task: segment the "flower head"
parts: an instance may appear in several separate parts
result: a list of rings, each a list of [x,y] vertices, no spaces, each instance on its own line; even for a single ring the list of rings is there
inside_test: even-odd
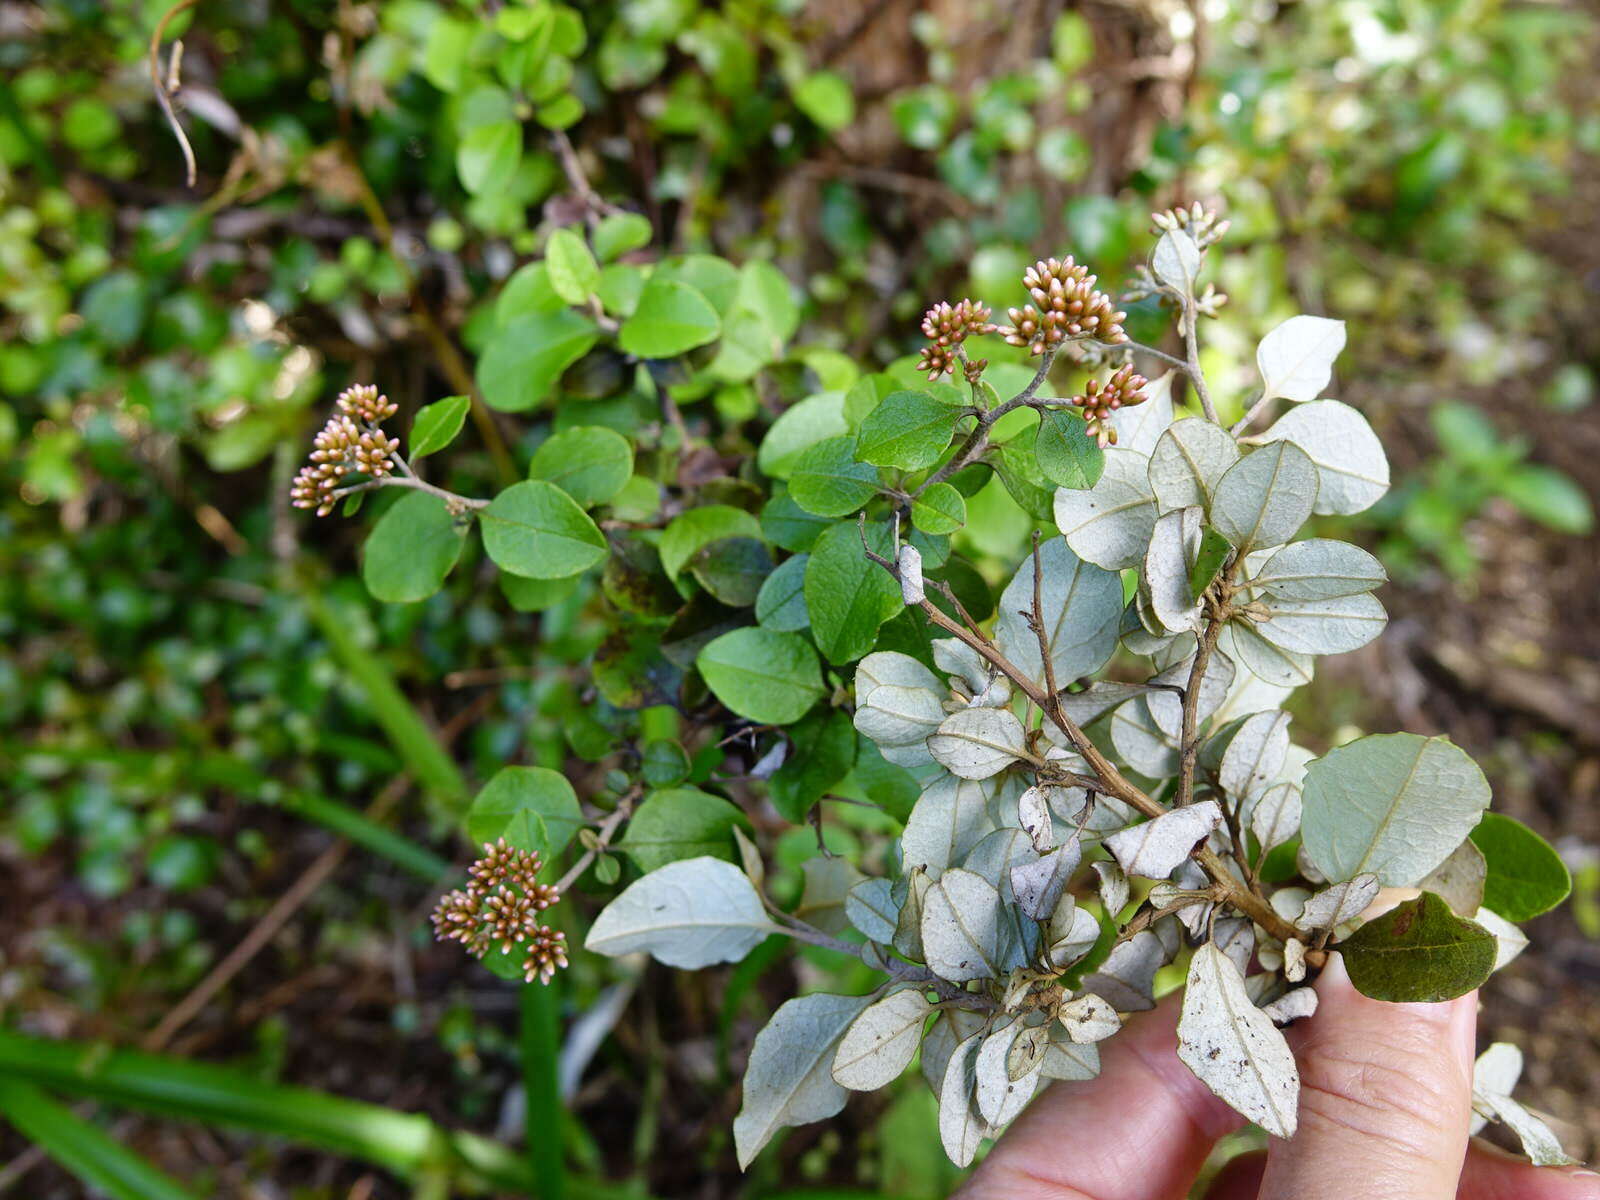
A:
[[[1072,397],[1072,403],[1084,410],[1088,432],[1102,447],[1117,442],[1116,430],[1110,425],[1110,419],[1117,410],[1142,404],[1147,398],[1142,390],[1148,381],[1141,375],[1135,373],[1131,365],[1124,365],[1115,371],[1104,384],[1092,379],[1087,383],[1084,394]]]
[[[1127,313],[1117,310],[1109,296],[1096,288],[1097,278],[1071,257],[1038,261],[1025,272],[1023,280],[1033,303],[1007,310],[1012,324],[1000,330],[1011,345],[1028,346],[1036,356],[1059,346],[1063,341],[1086,338],[1115,345],[1128,339],[1122,325]]]
[[[558,888],[538,882],[537,875],[543,864],[539,854],[510,847],[502,837],[495,843],[485,843],[483,855],[469,868],[470,881],[465,887],[451,891],[440,899],[431,918],[437,939],[460,941],[470,954],[481,958],[497,947],[505,954],[520,946],[527,952],[522,968],[528,983],[537,978],[546,984],[557,968],[567,966],[565,934],[539,922],[539,915],[561,897]]]
[[[400,441],[385,434],[378,424],[398,409],[372,385],[356,385],[341,393],[336,402],[338,409],[316,436],[306,465],[298,472],[291,486],[291,502],[295,507],[316,509],[319,517],[332,511],[345,476],[358,473],[377,480],[393,472]]]
[[[964,298],[956,304],[940,302],[925,312],[921,327],[930,344],[922,350],[917,369],[926,372],[930,381],[955,371],[961,359],[956,349],[969,335],[992,332],[994,327],[990,323],[991,310],[986,305]]]

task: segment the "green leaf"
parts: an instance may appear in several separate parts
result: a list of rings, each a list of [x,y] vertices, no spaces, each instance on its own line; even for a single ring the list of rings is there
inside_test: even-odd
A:
[[[1392,1002],[1438,1002],[1453,999],[1479,986],[1493,971],[1496,949],[1494,937],[1479,925],[1456,916],[1442,899],[1429,891],[1357,929],[1356,933],[1338,945],[1353,984],[1366,996]]]
[[[856,439],[848,434],[819,442],[805,450],[795,462],[789,481],[789,494],[801,508],[821,516],[840,517],[854,513],[876,494],[878,485],[877,467],[855,460]]]
[[[627,483],[633,472],[633,452],[630,442],[614,430],[599,426],[574,426],[556,433],[539,446],[530,460],[529,477],[553,483],[566,492],[581,506],[589,507],[610,502]]]
[[[631,818],[618,848],[629,854],[643,872],[655,871],[670,862],[703,856],[732,859],[732,831],[735,826],[750,827],[741,810],[727,800],[693,788],[671,788],[649,794]]]
[[[600,276],[599,267],[580,233],[570,228],[560,228],[550,234],[545,247],[545,256],[551,287],[567,304],[578,305],[585,304],[598,287]]]
[[[428,29],[422,67],[425,78],[442,92],[454,92],[459,89],[475,29],[471,23],[440,15]]]
[[[501,837],[518,849],[538,852],[549,862],[565,848],[584,823],[575,791],[563,774],[541,767],[514,766],[502,768],[477,794],[465,818],[465,834],[475,847],[494,843]]]
[[[852,769],[856,756],[857,738],[849,715],[840,709],[824,709],[812,713],[788,731],[792,745],[788,758],[769,780],[769,795],[780,814],[792,823],[800,824],[820,797],[835,787]]]
[[[965,497],[951,484],[936,481],[912,502],[911,519],[915,528],[932,535],[946,535],[955,533],[966,524],[967,514]]]
[[[1088,435],[1086,421],[1074,412],[1051,408],[1042,412],[1035,439],[1035,452],[1040,470],[1047,479],[1059,486],[1081,490],[1093,488],[1103,472],[1105,461],[1104,452],[1095,439]]]
[[[701,547],[689,560],[688,568],[694,577],[711,595],[724,604],[737,608],[747,607],[755,603],[764,581],[773,571],[772,557],[764,542],[752,537],[735,537],[715,540]]]
[[[774,545],[794,553],[808,552],[820,534],[832,525],[831,519],[807,512],[798,506],[789,493],[785,491],[765,504],[760,513],[760,526],[763,533]]]
[[[382,515],[366,541],[362,569],[363,580],[371,596],[384,602],[415,602],[437,593],[461,553],[469,520],[459,520],[450,514],[444,500],[431,494],[418,491],[405,494]]]
[[[1190,571],[1190,586],[1192,595],[1197,601],[1214,580],[1222,568],[1232,550],[1232,546],[1222,534],[1208,526],[1204,531],[1195,562]]]
[[[648,219],[641,215],[632,213],[619,213],[604,218],[595,228],[592,235],[594,251],[602,262],[610,262],[625,254],[648,245],[653,236],[653,229]]]
[[[708,687],[724,705],[738,715],[762,724],[787,725],[799,720],[825,693],[815,650],[802,636],[745,626],[722,635],[703,647],[695,662]]]
[[[1469,836],[1483,855],[1487,868],[1484,889],[1484,906],[1508,920],[1519,922],[1528,920],[1552,909],[1570,894],[1572,884],[1570,872],[1556,850],[1535,832],[1516,820],[1498,813],[1487,812]]]
[[[520,612],[538,612],[547,610],[562,602],[575,591],[581,579],[579,575],[554,580],[534,579],[503,572],[499,572],[499,584],[502,592],[513,608]]]
[[[685,283],[665,277],[658,272],[647,281],[634,312],[619,329],[619,342],[624,351],[642,358],[671,358],[716,339],[721,331],[721,321],[715,308],[701,292]]]
[[[692,765],[688,753],[680,743],[672,739],[659,738],[646,743],[641,756],[641,772],[646,782],[656,788],[667,788],[679,784],[689,775]]]
[[[1014,440],[999,447],[995,469],[1005,489],[1023,512],[1040,521],[1049,521],[1053,519],[1055,490],[1051,483],[1044,477],[1032,446],[1025,441]]]
[[[1512,468],[1501,485],[1502,494],[1527,516],[1558,532],[1574,536],[1585,536],[1594,529],[1594,514],[1586,493],[1570,477],[1555,469],[1535,464],[1523,464]]]
[[[962,412],[925,391],[900,390],[891,393],[867,415],[860,428],[855,452],[863,461],[881,466],[915,470],[935,464],[947,448]]]
[[[491,559],[506,572],[538,579],[558,579],[577,574],[599,563],[607,554],[606,539],[580,506],[564,490],[546,481],[527,481],[502,491],[480,515],[485,548]]]
[[[1372,871],[1383,886],[1412,887],[1446,859],[1477,824],[1490,799],[1490,788],[1480,769],[1466,753],[1444,738],[1398,733],[1368,736],[1335,749],[1309,765],[1304,783],[1302,833],[1307,860],[1330,880],[1341,881]]]
[[[522,135],[520,126],[515,120],[500,120],[473,129],[464,136],[457,151],[457,170],[464,188],[475,196],[493,196],[509,188],[521,162],[522,154]]]
[[[849,433],[851,428],[845,412],[846,397],[837,391],[826,391],[811,395],[788,408],[774,420],[764,436],[758,451],[757,464],[763,473],[778,479],[787,479],[800,456],[810,447],[827,439]]]
[[[791,90],[795,103],[805,115],[825,130],[835,132],[849,125],[855,117],[854,97],[848,82],[840,74],[827,70],[813,72]]]
[[[31,1083],[14,1077],[0,1079],[0,1113],[22,1135],[94,1193],[118,1200],[192,1200],[194,1195],[99,1128],[55,1102]]]
[[[804,574],[810,555],[801,552],[785,560],[763,582],[755,602],[755,612],[758,623],[764,627],[780,632],[797,632],[809,626],[809,616],[804,597]]]
[[[522,411],[533,408],[547,398],[562,374],[592,348],[599,334],[591,322],[574,311],[563,309],[552,312],[530,313],[513,318],[492,336],[479,360],[476,377],[487,404],[502,411]]]
[[[730,537],[762,537],[760,522],[749,512],[727,505],[707,505],[687,510],[672,520],[661,535],[659,550],[661,566],[669,578],[676,580],[694,553],[709,542]]]
[[[471,404],[470,397],[462,395],[448,397],[420,409],[413,422],[408,450],[410,461],[415,461],[448,446],[460,432]]]
[[[844,521],[831,527],[816,540],[806,567],[804,593],[816,644],[828,661],[837,665],[853,661],[872,650],[879,626],[904,606],[898,585],[888,573],[866,558],[856,524]],[[887,557],[892,553],[888,529],[869,529],[868,540],[875,552]]]

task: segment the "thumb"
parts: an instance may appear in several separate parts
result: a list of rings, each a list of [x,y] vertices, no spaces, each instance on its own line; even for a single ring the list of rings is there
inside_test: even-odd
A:
[[[1371,999],[1355,991],[1340,957],[1334,954],[1317,983],[1319,1008],[1298,1038],[1297,1054],[1302,1078],[1298,1130],[1292,1141],[1271,1143],[1260,1200],[1349,1200],[1358,1196],[1386,1200],[1454,1200],[1467,1146],[1476,1015],[1476,992],[1446,1003],[1397,1004]]]

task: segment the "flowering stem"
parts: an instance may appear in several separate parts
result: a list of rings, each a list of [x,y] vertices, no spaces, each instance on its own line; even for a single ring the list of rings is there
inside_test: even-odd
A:
[[[942,482],[972,463],[988,448],[990,431],[998,420],[1016,409],[1032,403],[1049,372],[1058,350],[1051,348],[1044,351],[1034,377],[1024,389],[1015,396],[992,409],[978,412],[976,426],[954,456],[913,492],[913,498],[920,496],[936,483]]]
[[[565,1191],[563,1137],[564,1113],[559,1091],[558,1061],[561,1038],[558,983],[554,978],[547,985],[523,984],[520,988],[520,1051],[525,1103],[525,1151],[536,1186],[535,1193],[541,1200],[561,1200]]]
[[[1142,352],[1181,370],[1188,374],[1190,370],[1190,364],[1184,360],[1151,346],[1129,340],[1118,343],[1096,342],[1095,345],[1106,350]]]
[[[1194,299],[1191,294],[1184,297],[1184,330],[1187,359],[1187,373],[1192,382],[1206,418],[1216,424],[1221,424],[1217,411],[1210,396],[1207,384],[1200,366],[1197,333],[1197,311]]]
[[[487,507],[490,501],[463,496],[426,482],[408,473],[403,475],[380,477],[339,489],[331,494],[330,499],[339,499],[350,495],[385,487],[402,487],[425,492],[440,497],[448,503],[463,509],[475,511]],[[409,473],[409,468],[402,468]]]

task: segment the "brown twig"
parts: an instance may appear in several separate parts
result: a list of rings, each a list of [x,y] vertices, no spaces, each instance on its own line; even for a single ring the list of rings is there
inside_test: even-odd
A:
[[[186,185],[193,189],[197,175],[197,162],[191,143],[177,116],[168,81],[162,78],[161,51],[167,26],[177,16],[197,4],[199,0],[178,0],[162,16],[152,32],[148,57],[152,86],[159,105],[181,149],[185,163]],[[182,41],[175,42],[170,68],[171,84],[176,87],[182,52]]]
[[[1054,347],[1044,351],[1034,377],[1021,392],[996,407],[977,414],[977,424],[954,456],[942,467],[936,471],[918,488],[913,497],[920,496],[936,483],[942,482],[972,463],[988,449],[990,432],[997,421],[1014,410],[1033,403],[1051,368],[1057,352]]]
[[[987,637],[970,631],[952,619],[926,598],[919,603],[928,620],[965,643],[1007,676],[1018,689],[1055,723],[1098,778],[1097,790],[1154,819],[1170,811],[1126,778],[1074,721],[1050,703],[1039,686],[995,647]],[[1298,929],[1280,916],[1266,901],[1243,884],[1218,854],[1202,843],[1191,855],[1219,887],[1228,903],[1243,913],[1280,941],[1298,935]],[[898,579],[898,566],[864,545],[865,555]]]

